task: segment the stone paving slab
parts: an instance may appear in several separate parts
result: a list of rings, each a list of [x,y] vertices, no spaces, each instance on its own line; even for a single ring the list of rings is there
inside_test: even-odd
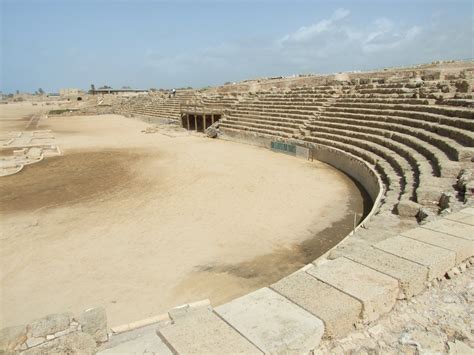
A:
[[[170,355],[174,354],[171,351],[158,336],[155,332],[153,332],[137,338],[117,345],[117,346],[98,352],[97,355],[106,355],[129,354],[151,354]]]
[[[362,310],[362,303],[354,298],[318,280],[304,271],[300,271],[286,277],[270,287],[275,290],[322,320],[325,325],[325,337],[341,337],[354,330],[361,320]],[[312,266],[309,268],[316,268]]]
[[[314,268],[306,270],[309,274],[326,283],[354,297],[362,302],[364,318],[369,321],[373,321],[383,314],[391,310],[395,302],[399,291],[398,282],[396,279],[376,271],[358,263],[352,261],[344,257],[341,257]]]
[[[424,224],[422,228],[428,229],[444,233],[469,240],[474,241],[474,227],[467,224],[446,219],[442,219]]]
[[[446,219],[463,223],[468,224],[472,226],[474,226],[474,214],[466,213],[462,211],[459,212],[450,214],[445,217]]]
[[[181,354],[225,354],[229,353],[238,354],[261,354],[262,352],[220,318],[213,312],[207,309],[203,309],[188,314],[176,320],[174,324],[162,328],[157,331],[158,336],[170,347],[173,352]]]
[[[262,288],[258,290],[216,308],[215,311],[225,320],[265,353],[277,353],[294,352],[303,353],[308,352],[318,346],[324,332],[324,325],[322,321],[310,313],[269,288]]]
[[[440,278],[450,269],[455,266],[456,254],[455,252],[417,241],[413,239],[400,236],[396,236],[375,244],[375,247],[390,253],[425,266],[429,268],[428,276],[428,280],[431,280],[435,278]]]
[[[468,214],[474,215],[474,207],[467,207],[469,208],[465,208],[462,210],[460,212]]]
[[[378,249],[368,246],[365,248],[360,248],[351,251],[345,255],[346,258],[371,268],[388,275],[398,280],[400,287],[403,292],[403,297],[399,294],[399,298],[410,298],[424,290],[425,284],[428,278],[428,268],[413,262]]]
[[[459,263],[465,260],[474,255],[474,242],[447,234],[426,229],[422,228],[416,228],[401,233],[402,236],[408,237],[429,244],[440,247],[445,249],[450,250],[456,253],[456,263]]]

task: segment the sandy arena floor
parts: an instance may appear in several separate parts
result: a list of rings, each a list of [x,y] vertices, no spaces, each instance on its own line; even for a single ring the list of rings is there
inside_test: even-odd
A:
[[[275,281],[312,260],[333,245],[352,228],[353,211],[362,212],[364,200],[354,183],[343,174],[322,163],[305,161],[259,148],[192,135],[173,138],[160,133],[148,134],[141,133],[149,124],[115,115],[74,117],[51,117],[39,121],[37,129],[51,129],[63,154],[29,166],[18,174],[0,178],[0,211],[1,215],[0,246],[1,294],[0,322],[3,326],[16,324],[51,313],[67,311],[77,312],[93,306],[105,305],[112,326],[156,315],[180,304],[208,298],[216,305]],[[22,117],[45,108],[23,104],[0,106],[0,130],[22,130],[27,121]]]

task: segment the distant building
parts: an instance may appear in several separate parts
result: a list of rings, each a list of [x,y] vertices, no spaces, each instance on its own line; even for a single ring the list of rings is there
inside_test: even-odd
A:
[[[79,89],[75,88],[65,88],[59,90],[59,95],[62,97],[64,97],[79,96],[83,94],[83,91]]]
[[[105,94],[124,95],[132,95],[145,94],[149,91],[148,90],[140,89],[118,89],[106,88],[102,89],[98,89],[90,90],[90,93],[94,95],[101,94]]]

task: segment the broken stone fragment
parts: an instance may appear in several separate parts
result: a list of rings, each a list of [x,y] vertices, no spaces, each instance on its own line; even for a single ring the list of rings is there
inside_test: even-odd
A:
[[[61,314],[52,314],[42,318],[36,320],[31,323],[31,336],[35,338],[38,337],[45,337],[49,334],[53,334],[64,330],[68,328],[73,315],[69,313],[63,313]]]
[[[107,325],[107,319],[106,312],[104,307],[98,307],[96,308],[92,308],[85,311],[81,314],[77,320],[81,324],[83,332],[88,334],[92,336],[95,341],[99,343],[104,342],[108,340]]]

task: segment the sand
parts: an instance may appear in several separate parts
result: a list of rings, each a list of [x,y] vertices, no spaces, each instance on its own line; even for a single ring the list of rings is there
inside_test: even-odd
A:
[[[21,173],[0,179],[0,202],[1,224],[0,239],[1,298],[0,321],[2,325],[18,324],[51,313],[68,311],[77,312],[95,306],[105,306],[112,326],[160,314],[177,305],[207,298],[217,305],[278,280],[322,254],[351,230],[354,211],[362,212],[363,198],[354,182],[338,171],[320,162],[311,162],[256,147],[189,134],[173,137],[161,133],[145,134],[141,132],[150,124],[116,115],[94,116],[52,117],[38,121],[37,129],[51,129],[63,154],[26,167]],[[21,118],[45,108],[23,104],[0,108],[0,130],[20,130],[28,121]]]

